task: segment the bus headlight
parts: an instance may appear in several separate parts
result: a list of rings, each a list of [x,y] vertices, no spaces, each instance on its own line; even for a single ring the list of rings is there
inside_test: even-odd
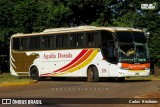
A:
[[[145,68],[145,70],[149,70],[151,68]]]

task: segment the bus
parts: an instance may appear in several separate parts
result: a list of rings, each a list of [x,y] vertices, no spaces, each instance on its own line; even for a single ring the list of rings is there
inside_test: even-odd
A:
[[[110,77],[115,78],[122,81],[127,77],[137,76],[148,76],[150,73],[150,68],[148,47],[146,38],[145,33],[141,30],[132,28],[116,27],[103,27],[89,26],[85,26],[69,27],[60,28],[46,29],[42,32],[26,34],[20,33],[15,34],[11,36],[10,43],[10,71],[12,75],[17,76],[28,76],[34,80],[39,80],[42,78],[51,77],[49,78],[62,77],[83,77],[90,81],[97,82],[101,78],[106,78]]]

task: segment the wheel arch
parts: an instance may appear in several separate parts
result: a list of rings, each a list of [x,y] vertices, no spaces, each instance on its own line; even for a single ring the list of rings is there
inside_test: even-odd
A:
[[[90,82],[98,82],[99,80],[99,71],[96,65],[94,64],[92,64],[88,66],[87,71],[87,81]]]
[[[91,67],[95,66],[97,69],[99,74],[99,70],[98,67],[94,64],[92,64],[87,67],[86,76],[87,76],[88,69]]]
[[[29,77],[30,75],[31,69],[35,68],[33,67],[37,68],[37,69],[39,73],[39,77],[40,75],[40,71],[37,66],[38,65],[31,65],[29,69]]]

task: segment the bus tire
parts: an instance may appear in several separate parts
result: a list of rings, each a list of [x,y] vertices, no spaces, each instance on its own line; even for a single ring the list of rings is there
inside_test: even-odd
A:
[[[38,68],[37,70],[37,67],[33,67],[30,71],[30,78],[33,80],[38,80],[36,81],[40,80]]]
[[[99,75],[97,67],[93,66],[90,66],[87,71],[87,81],[90,82],[98,82],[99,80]]]

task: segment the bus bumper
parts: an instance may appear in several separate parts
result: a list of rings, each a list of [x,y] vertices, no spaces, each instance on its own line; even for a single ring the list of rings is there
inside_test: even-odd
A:
[[[150,70],[149,69],[147,70],[119,70],[118,72],[118,76],[116,77],[127,77],[138,76],[136,77],[141,76],[148,76],[150,74]]]

